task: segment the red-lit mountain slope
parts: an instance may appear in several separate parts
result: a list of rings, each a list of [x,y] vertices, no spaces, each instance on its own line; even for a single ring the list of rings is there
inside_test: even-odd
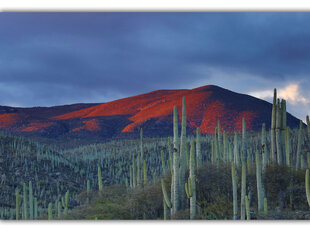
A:
[[[15,132],[39,136],[56,137],[60,135],[83,137],[111,138],[116,137],[120,137],[137,133],[142,126],[147,136],[172,135],[172,117],[173,105],[177,106],[180,121],[181,117],[182,96],[186,96],[187,114],[187,124],[189,133],[193,132],[199,126],[202,133],[214,133],[214,130],[217,125],[217,120],[220,120],[222,130],[229,132],[236,130],[241,130],[241,121],[244,116],[248,130],[257,130],[261,128],[261,124],[265,122],[268,129],[270,122],[272,105],[265,101],[243,94],[236,93],[213,85],[209,85],[189,90],[161,90],[100,104],[86,105],[60,106],[60,108],[55,107],[33,108],[10,108],[10,110],[0,110],[0,128],[9,130]],[[287,122],[290,127],[296,127],[299,123],[298,119],[289,114],[287,116]]]

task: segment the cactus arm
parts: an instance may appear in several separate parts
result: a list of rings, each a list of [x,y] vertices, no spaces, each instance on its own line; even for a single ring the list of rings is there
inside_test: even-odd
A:
[[[165,204],[169,207],[167,208],[172,208],[172,205],[169,199],[166,189],[163,179],[161,179],[162,193],[163,191],[164,200]]]
[[[305,183],[306,195],[309,207],[310,207],[310,196],[309,181],[309,169],[306,170],[305,179]]]

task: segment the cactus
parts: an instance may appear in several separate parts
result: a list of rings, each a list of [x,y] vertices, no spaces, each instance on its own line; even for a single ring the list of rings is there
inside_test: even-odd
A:
[[[98,167],[98,186],[99,192],[101,192],[103,188],[102,183],[101,169],[102,168]]]
[[[233,195],[233,220],[237,220],[238,216],[238,207],[237,190],[237,177],[235,168],[235,164],[232,161],[232,179]]]
[[[37,219],[38,217],[38,206],[37,199],[35,196],[34,201],[34,219]]]
[[[260,156],[258,151],[256,151],[256,171],[257,187],[257,191],[258,207],[258,211],[261,212],[264,210],[264,193],[262,181],[261,164]]]
[[[144,159],[143,166],[143,173],[144,179],[143,177],[144,182],[143,180],[143,185],[146,186],[147,184],[147,171],[146,162]]]
[[[306,118],[307,128],[308,134],[309,140],[310,138],[310,124],[309,115],[307,115]]]
[[[141,127],[140,132],[140,160],[139,160],[141,164],[144,159],[144,155],[143,142],[143,130]],[[140,170],[141,169],[137,169],[139,170],[138,177],[139,175],[139,179],[142,179],[142,174]]]
[[[198,170],[199,167],[202,163],[201,146],[200,130],[200,129],[201,128],[197,127],[196,132],[196,150],[197,163],[196,165]]]
[[[267,198],[264,198],[264,214],[267,215],[268,213],[268,209]]]
[[[48,220],[53,220],[52,209],[52,203],[49,203],[48,206]]]
[[[164,214],[164,220],[167,220],[167,206],[164,199],[163,200]]]
[[[286,102],[283,98],[281,101],[281,133],[282,152],[282,164],[285,164],[286,158],[285,153],[286,149],[285,138],[285,134],[287,125],[286,108]]]
[[[24,219],[27,220],[28,218],[28,210],[27,195],[26,189],[26,185],[24,182],[23,187],[23,203]]]
[[[241,166],[240,165],[240,156],[238,148],[238,143],[237,132],[235,132],[234,135],[234,161],[237,167]]]
[[[181,129],[180,146],[180,163],[179,168],[180,166],[179,177],[179,186],[184,186],[185,182],[186,161],[186,99],[187,98],[183,97],[182,102],[182,120],[181,125],[182,125]],[[180,204],[179,207],[181,210],[185,209],[185,189],[181,187],[180,188],[180,195],[179,200]]]
[[[69,190],[68,190],[65,195],[65,204],[64,209],[65,207],[64,212],[64,214],[67,215],[68,214],[68,210],[69,198]]]
[[[296,170],[299,170],[301,167],[301,146],[302,140],[301,142],[302,138],[302,129],[303,131],[302,124],[303,124],[301,120],[300,121],[300,125],[298,133],[297,151],[296,158]]]
[[[173,130],[174,134],[173,145],[174,145],[173,152],[173,196],[172,202],[173,208],[172,210],[174,216],[179,209],[179,199],[180,195],[179,174],[179,151],[178,124],[178,119],[177,110],[176,106],[174,106],[173,117]]]
[[[61,204],[58,200],[57,205],[57,214],[59,220],[61,216]]]
[[[90,180],[87,180],[87,195],[89,195],[90,191]]]
[[[162,180],[161,178],[162,193],[163,191],[164,201],[165,203],[168,208],[172,208],[172,205],[167,193],[166,188],[164,182],[163,178]]]
[[[307,167],[310,168],[310,152],[308,152],[307,155]]]
[[[245,220],[246,211],[245,206],[246,187],[246,167],[245,162],[242,162],[242,169],[241,186],[241,220]]]
[[[291,159],[291,153],[290,138],[290,128],[288,127],[286,127],[285,134],[285,144],[286,160],[286,165],[289,167],[291,167],[292,162]]]
[[[263,158],[262,165],[262,173],[265,173],[266,167],[267,169],[268,161],[267,147],[266,136],[266,128],[265,123],[263,123],[262,128],[262,139],[261,143],[262,149],[261,147],[262,151],[261,150],[262,154],[262,160]]]
[[[246,162],[247,160],[247,147],[246,132],[246,127],[245,118],[242,118],[242,162]]]
[[[276,108],[276,131],[275,129],[276,135],[276,145],[277,161],[279,165],[282,165],[282,151],[281,134],[281,125],[282,127],[281,120],[282,110],[281,108],[280,101],[278,98]]]
[[[20,204],[20,198],[19,189],[16,189],[15,194],[16,192],[16,220],[19,220]]]
[[[34,205],[33,200],[33,194],[32,183],[30,180],[29,185],[29,219],[32,220],[33,220],[34,213],[33,206]]]
[[[250,206],[249,201],[247,196],[246,195],[244,201],[245,199],[245,204],[246,212],[247,220],[250,220],[251,219],[250,214]]]
[[[275,137],[276,121],[276,114],[277,96],[277,91],[278,90],[274,89],[274,93],[272,109],[271,129],[270,131],[271,135],[271,156],[272,162],[275,162],[276,160],[276,141]]]
[[[191,220],[195,218],[196,216],[196,176],[195,171],[196,173],[195,162],[195,149],[194,140],[191,141],[190,160],[190,172],[189,177],[191,181],[190,182],[191,197],[190,198],[190,218]]]
[[[161,151],[161,157],[162,169],[162,173],[165,174],[166,170],[166,168],[164,156],[163,151]]]
[[[306,193],[307,201],[310,208],[310,196],[309,181],[309,169],[307,169],[305,175],[305,185]]]

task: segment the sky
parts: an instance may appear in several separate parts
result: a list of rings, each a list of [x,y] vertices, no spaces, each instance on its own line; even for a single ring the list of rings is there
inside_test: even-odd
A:
[[[190,89],[209,84],[216,85],[241,93],[245,93],[272,102],[273,88],[278,88],[279,97],[286,99],[288,104],[287,108],[289,112],[304,120],[306,115],[310,113],[310,26],[310,13],[290,13],[286,12],[270,13],[236,13],[193,13],[188,12],[178,13],[137,13],[133,12],[121,13],[106,12],[104,13],[0,13],[0,105],[27,107],[36,106],[50,106],[76,103],[105,102],[160,89]]]

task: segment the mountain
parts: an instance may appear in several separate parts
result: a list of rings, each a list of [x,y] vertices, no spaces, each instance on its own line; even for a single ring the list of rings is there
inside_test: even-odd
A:
[[[142,127],[146,136],[168,136],[172,135],[172,118],[173,106],[177,106],[180,122],[181,120],[182,98],[186,96],[187,118],[188,133],[193,133],[199,126],[202,134],[213,133],[219,119],[221,123],[221,129],[230,132],[236,130],[240,131],[242,118],[244,117],[246,121],[247,130],[260,130],[262,123],[266,122],[266,128],[270,127],[272,104],[260,99],[244,94],[236,93],[220,87],[212,85],[205,86],[193,89],[171,90],[159,90],[148,93],[99,104],[79,104],[50,107],[19,108],[0,106],[0,129],[23,135],[60,139],[65,137],[82,138],[90,138],[100,140],[123,137],[136,136]],[[288,113],[287,116],[287,123],[291,128],[299,126],[299,120]]]

